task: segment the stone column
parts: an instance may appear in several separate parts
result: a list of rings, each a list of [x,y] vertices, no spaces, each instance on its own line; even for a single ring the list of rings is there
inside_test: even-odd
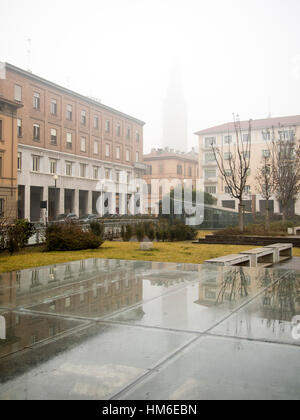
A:
[[[74,196],[73,209],[73,213],[75,213],[78,217],[79,215],[79,189],[75,189],[74,192]]]
[[[64,188],[60,188],[59,192],[59,196],[58,213],[60,214],[64,214],[65,212],[65,193]]]
[[[87,192],[88,196],[87,211],[88,214],[92,214],[93,213],[92,204],[92,191],[89,191]]]
[[[24,197],[25,201],[24,210],[24,217],[30,221],[30,185],[25,185],[24,188]]]

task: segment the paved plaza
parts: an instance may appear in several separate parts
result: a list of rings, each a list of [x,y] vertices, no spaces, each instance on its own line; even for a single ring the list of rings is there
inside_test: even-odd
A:
[[[300,399],[300,329],[297,323],[300,319],[300,281],[299,260],[295,259],[273,269],[232,267],[223,268],[206,265],[200,265],[93,259],[9,273],[0,275],[0,399],[57,399],[166,400],[239,399]]]

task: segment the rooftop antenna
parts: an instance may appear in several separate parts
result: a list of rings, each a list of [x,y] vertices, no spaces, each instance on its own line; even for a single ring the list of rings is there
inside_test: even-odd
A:
[[[32,73],[31,66],[31,39],[29,38],[27,38],[27,67],[27,71],[31,73]]]

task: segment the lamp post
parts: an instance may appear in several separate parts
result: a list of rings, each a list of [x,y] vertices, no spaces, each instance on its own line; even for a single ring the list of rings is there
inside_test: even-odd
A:
[[[55,174],[53,177],[53,179],[55,183],[55,188],[56,190],[57,186],[58,175]]]

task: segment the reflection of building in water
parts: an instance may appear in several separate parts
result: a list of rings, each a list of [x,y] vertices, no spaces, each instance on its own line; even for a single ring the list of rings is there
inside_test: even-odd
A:
[[[139,269],[134,269],[134,263],[129,264],[115,260],[107,260],[91,259],[48,267],[44,267],[12,273],[3,274],[0,278],[0,306],[11,308],[29,306],[33,309],[47,312],[74,313],[81,315],[94,315],[101,316],[137,303],[143,299],[143,286]]]
[[[202,268],[202,278],[200,283],[199,281],[199,298],[195,303],[205,306],[211,306],[224,303],[225,302],[234,302],[246,297],[251,293],[260,291],[262,286],[265,287],[272,282],[273,274],[263,269],[250,269],[239,267],[235,268],[231,267],[208,267],[204,265]]]
[[[2,314],[2,315],[5,320],[6,327],[5,332],[5,339],[0,339],[0,357],[4,356],[33,345],[44,340],[51,338],[68,330],[76,326],[77,322],[55,317],[46,317],[18,314],[14,312],[9,312]]]

